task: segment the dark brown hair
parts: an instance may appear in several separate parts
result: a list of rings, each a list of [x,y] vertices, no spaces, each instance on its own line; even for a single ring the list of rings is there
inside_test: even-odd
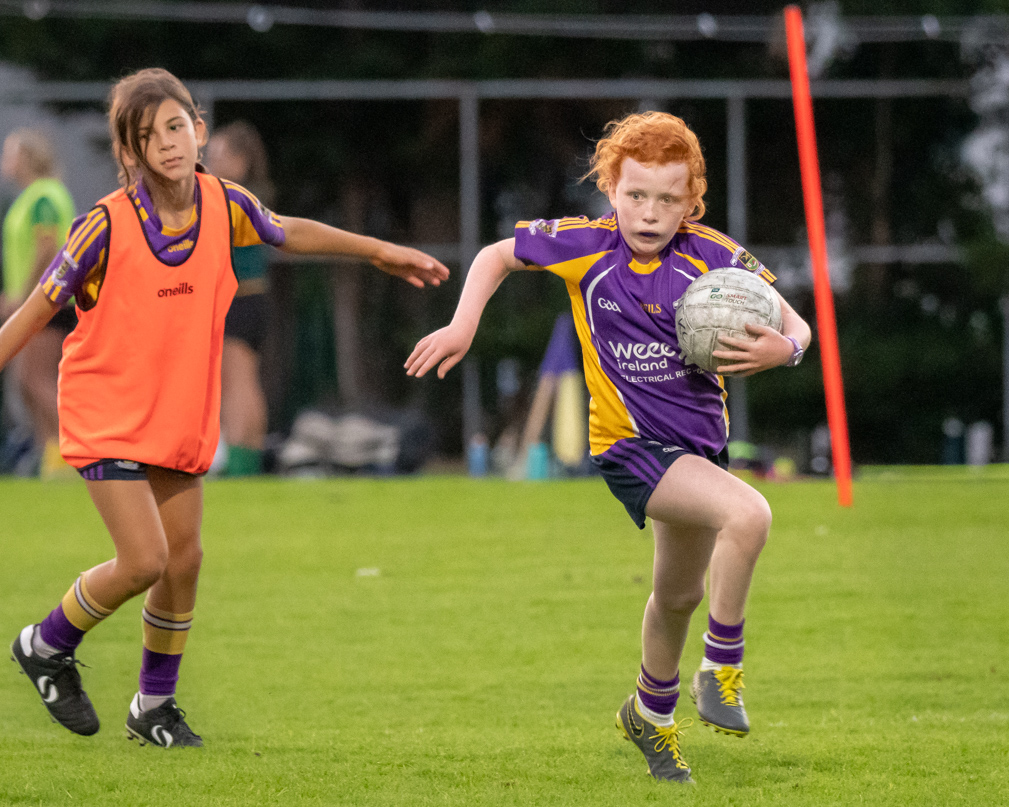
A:
[[[113,87],[108,97],[109,115],[109,128],[113,152],[119,166],[119,180],[124,187],[135,179],[127,166],[124,158],[127,153],[149,172],[154,173],[145,157],[140,132],[144,117],[148,110],[157,108],[163,101],[171,99],[177,101],[185,110],[194,123],[201,117],[201,111],[182,82],[171,73],[161,68],[146,68],[120,79]]]

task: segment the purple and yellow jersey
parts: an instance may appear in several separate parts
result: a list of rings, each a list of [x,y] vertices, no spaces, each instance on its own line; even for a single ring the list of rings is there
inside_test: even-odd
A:
[[[105,274],[109,240],[109,220],[103,207],[95,207],[74,221],[66,244],[47,269],[40,280],[44,292],[51,301],[62,304],[75,295],[77,304],[82,310],[90,310],[97,302]],[[165,227],[157,216],[148,192],[141,181],[127,188],[127,192],[135,207],[146,239],[154,255],[167,266],[178,266],[187,260],[194,249],[201,222],[202,196],[199,182],[195,186],[195,204],[191,220],[184,227],[177,229]],[[267,244],[278,247],[284,245],[285,235],[280,220],[246,189],[230,181],[222,180],[228,198],[232,247],[240,247]]]
[[[725,446],[729,429],[723,378],[681,360],[675,325],[674,305],[692,280],[713,268],[734,267],[749,269],[770,283],[776,277],[732,239],[706,225],[685,221],[660,255],[647,266],[637,262],[618,231],[616,212],[592,222],[585,217],[519,222],[516,226],[515,256],[531,269],[545,269],[565,279],[582,348],[586,382],[591,396],[589,422],[590,452],[597,456],[622,438],[640,437],[682,447],[699,455],[715,455]]]

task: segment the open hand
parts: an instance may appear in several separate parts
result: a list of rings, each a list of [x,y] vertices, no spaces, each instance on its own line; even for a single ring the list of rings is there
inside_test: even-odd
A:
[[[437,375],[442,380],[448,371],[464,357],[472,342],[473,332],[461,326],[451,324],[422,338],[415,347],[404,365],[408,376],[422,377],[433,367],[438,366]]]
[[[403,279],[415,287],[422,288],[426,285],[438,286],[449,277],[449,270],[440,262],[420,250],[393,244],[383,244],[377,254],[371,258],[371,263],[380,270]]]
[[[712,356],[735,362],[731,364],[721,365],[716,369],[719,374],[730,376],[745,377],[770,368],[786,364],[791,357],[794,349],[793,343],[775,329],[765,325],[746,323],[746,330],[754,339],[723,337],[719,340],[725,347],[712,351]]]

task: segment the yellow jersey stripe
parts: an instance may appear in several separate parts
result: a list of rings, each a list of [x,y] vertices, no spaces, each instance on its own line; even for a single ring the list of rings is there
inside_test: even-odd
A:
[[[539,268],[545,269],[569,282],[579,283],[592,266],[610,251],[607,250],[589,255]]]
[[[249,217],[245,213],[240,204],[231,199],[230,204],[230,211],[234,229],[233,244],[236,247],[252,246],[262,244],[262,240]]]
[[[579,283],[568,281],[567,286],[572,305],[577,333],[582,346],[587,385],[591,393],[589,422],[590,428],[589,442],[591,454],[598,455],[606,450],[619,439],[636,436],[629,413],[616,387],[603,370],[589,330],[587,314]]]
[[[704,261],[676,251],[674,251],[676,255],[683,258],[691,263],[703,273],[707,273],[709,269],[707,265]]]
[[[728,392],[725,385],[724,378],[721,374],[716,375],[717,381],[721,391],[720,396],[722,404],[726,438],[728,439],[729,433],[729,413],[727,403]]]
[[[94,231],[80,247],[78,256],[74,256],[74,260],[79,260],[98,236],[105,232],[106,227],[102,227],[94,230]]]
[[[682,228],[689,232],[712,241],[721,245],[730,251],[730,253],[735,252],[739,245],[723,234],[716,230],[700,224],[685,222]]]
[[[245,196],[258,207],[260,206],[260,202],[253,194],[243,187],[227,180],[222,180],[227,190],[233,190]]]
[[[565,224],[558,224],[556,231],[564,231],[574,229],[600,229],[617,230],[616,221],[598,220],[592,221],[578,221]]]
[[[66,246],[65,250],[74,260],[78,260],[80,256],[77,247],[86,236],[89,231],[96,226],[107,225],[107,218],[103,210],[97,208],[88,214],[81,226],[77,231],[70,239]]]
[[[609,217],[593,220],[589,220],[584,217],[568,217],[556,220],[555,232],[572,229],[587,228],[617,230],[617,225],[615,219]],[[514,229],[527,229],[534,223],[530,220],[517,221]]]

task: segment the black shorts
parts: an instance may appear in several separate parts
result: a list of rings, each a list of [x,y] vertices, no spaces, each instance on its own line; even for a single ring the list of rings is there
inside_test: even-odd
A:
[[[147,481],[147,465],[135,461],[116,459],[103,459],[78,469],[77,469],[82,478],[89,481]]]
[[[606,451],[591,458],[592,463],[597,467],[614,496],[621,502],[636,525],[642,530],[645,525],[645,508],[655,488],[666,471],[681,456],[694,453],[680,447],[642,438],[625,438],[617,442]],[[704,455],[706,459],[724,469],[728,470],[728,451],[726,446],[716,455]]]
[[[64,334],[68,334],[75,329],[78,320],[74,307],[67,306],[62,308],[51,318],[46,327],[58,330]]]
[[[226,317],[225,326],[225,337],[243,340],[254,352],[261,353],[267,331],[268,307],[267,293],[255,293],[234,298]]]

